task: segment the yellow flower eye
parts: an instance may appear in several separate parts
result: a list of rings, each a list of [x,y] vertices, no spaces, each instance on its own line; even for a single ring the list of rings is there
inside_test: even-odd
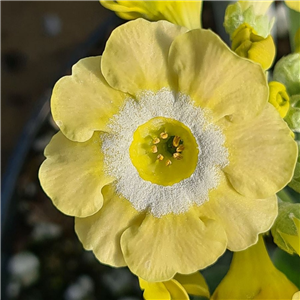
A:
[[[189,128],[179,121],[170,118],[160,117],[155,117],[138,127],[134,133],[133,138],[129,151],[131,160],[142,178],[153,183],[165,186],[171,185],[191,176],[197,165],[199,149],[195,139]],[[162,137],[161,139],[157,137]]]

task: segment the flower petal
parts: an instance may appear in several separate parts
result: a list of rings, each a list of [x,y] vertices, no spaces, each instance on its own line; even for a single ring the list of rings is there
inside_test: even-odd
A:
[[[100,3],[106,8],[116,12],[119,17],[130,20],[140,17],[155,21],[162,20],[166,20],[172,23],[184,26],[190,29],[201,28],[201,17],[202,1],[141,1],[116,1],[100,0]]]
[[[157,8],[161,13],[165,19],[172,23],[191,29],[201,28],[201,19],[202,1],[188,1],[154,1]],[[148,1],[149,4],[153,1]]]
[[[231,122],[238,122],[255,117],[264,108],[265,104],[268,100],[268,89],[265,75],[261,66],[239,57],[229,49],[223,41],[215,34],[208,30],[192,30],[176,38],[170,48],[169,65],[178,76],[179,91],[189,95],[199,107],[212,109],[213,117],[217,120],[229,115]]]
[[[228,244],[227,248],[233,251],[241,251],[256,243],[258,239],[258,234],[269,230],[277,216],[277,199],[275,195],[265,199],[250,199],[241,195],[234,190],[224,176],[218,189],[212,191],[210,195],[210,200],[203,204],[199,209],[202,215],[216,220],[221,223],[227,235],[228,240]]]
[[[174,279],[178,281],[181,284],[188,294],[205,297],[209,299],[210,298],[210,294],[209,289],[205,280],[203,276],[200,272],[194,272],[196,273],[186,275],[178,274],[175,275]]]
[[[167,65],[167,60],[169,48],[174,38],[188,30],[165,21],[161,21],[153,23],[140,19],[127,23],[115,29],[107,42],[102,61],[102,70],[105,78],[110,85],[114,88],[132,95],[136,95],[140,92],[146,90],[157,91],[164,87],[169,87],[173,80],[170,75]]]
[[[297,292],[293,295],[292,300],[300,300],[300,291]]]
[[[75,218],[75,230],[85,249],[92,250],[96,257],[103,263],[117,267],[126,266],[120,246],[120,239],[122,234],[128,227],[133,225],[138,219],[142,217],[132,206],[129,201],[117,195],[114,186],[111,184],[103,187],[102,192],[104,200],[102,209],[95,214],[86,218]]]
[[[98,130],[104,131],[108,130],[107,125],[108,121],[114,114],[118,112],[124,101],[126,95],[113,89],[108,85],[103,76],[100,68],[101,56],[82,59],[72,67],[72,76],[66,76],[60,79],[56,84],[53,90],[51,101],[51,110],[55,121],[61,130],[70,140],[84,142],[92,137],[94,131]]]
[[[153,299],[162,300],[171,300],[171,296],[168,290],[164,284],[163,282],[148,282],[144,280],[141,278],[139,278],[139,282],[141,289],[145,290],[144,291],[143,296],[145,300],[155,300]]]
[[[274,1],[270,1],[262,0],[264,1],[259,0],[261,1],[241,1],[237,2],[241,5],[242,11],[246,11],[250,6],[253,6],[253,10],[255,15],[265,15],[270,6]]]
[[[59,131],[52,139],[44,151],[47,158],[40,167],[39,176],[41,184],[44,190],[51,199],[56,207],[65,214],[74,216],[85,217],[93,214],[101,208],[103,201],[101,190],[103,186],[111,182],[113,179],[107,176],[103,171],[103,155],[100,150],[100,132],[95,132],[91,139],[83,143],[74,142],[69,140]]]
[[[187,274],[192,273],[213,263],[225,251],[227,242],[225,232],[220,224],[212,220],[200,220],[195,211],[192,209],[185,214],[175,215],[171,214],[158,218],[148,214],[140,226],[132,226],[125,231],[121,238],[121,246],[125,260],[131,271],[144,279],[148,281],[165,281],[170,279],[178,272],[182,274]]]
[[[268,104],[259,116],[250,122],[245,122],[242,124],[232,124],[222,131],[227,138],[225,145],[229,150],[230,154],[229,158],[230,162],[228,166],[223,169],[234,188],[243,195],[253,198],[266,198],[274,194],[280,190],[291,180],[296,162],[297,158],[297,145],[291,136],[291,132],[286,123],[280,117],[278,113],[272,105]]]
[[[172,300],[189,300],[189,297],[183,286],[177,281],[173,279],[172,280],[164,282],[165,287],[166,287],[170,294]]]

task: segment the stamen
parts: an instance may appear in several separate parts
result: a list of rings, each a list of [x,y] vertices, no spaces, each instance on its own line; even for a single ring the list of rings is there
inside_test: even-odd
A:
[[[158,138],[154,138],[153,140],[153,144],[157,144],[160,143],[160,139]]]
[[[162,132],[160,135],[161,138],[163,139],[167,139],[168,138],[168,134],[166,132]]]
[[[176,148],[176,152],[182,152],[184,150],[184,146],[182,144],[180,145]]]
[[[158,160],[161,161],[165,158],[164,157],[162,154],[159,154],[157,157]]]
[[[166,166],[168,166],[172,164],[171,160],[167,160],[166,162]]]
[[[178,147],[180,142],[180,137],[179,136],[175,136],[173,140],[173,145],[174,147]]]
[[[153,145],[151,148],[152,153],[157,153],[158,150],[156,145]]]
[[[184,157],[179,153],[174,153],[173,156],[176,160],[180,160]]]

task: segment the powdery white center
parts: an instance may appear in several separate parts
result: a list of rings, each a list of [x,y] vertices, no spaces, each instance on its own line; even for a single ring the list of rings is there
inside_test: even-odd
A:
[[[149,210],[154,216],[159,217],[171,213],[178,214],[186,212],[194,203],[199,206],[208,200],[208,192],[219,185],[219,170],[228,164],[228,150],[223,146],[225,139],[219,127],[209,122],[209,111],[195,106],[189,96],[163,89],[156,93],[149,91],[143,92],[140,96],[138,101],[131,98],[127,99],[124,106],[119,113],[113,117],[109,125],[111,132],[102,136],[102,151],[104,152],[106,173],[116,178],[116,191],[130,201],[134,208],[139,211]],[[152,183],[141,178],[137,170],[132,163],[129,154],[129,148],[132,142],[133,135],[137,128],[154,117],[164,117],[178,120],[189,128],[194,136],[199,147],[198,161],[194,172],[190,177],[170,186],[165,186]]]

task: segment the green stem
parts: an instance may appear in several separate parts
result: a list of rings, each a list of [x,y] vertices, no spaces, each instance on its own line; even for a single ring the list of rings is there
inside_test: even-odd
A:
[[[293,201],[290,196],[288,192],[283,189],[284,190],[279,191],[277,194],[277,195],[282,201],[286,202],[293,203]]]
[[[292,52],[296,51],[295,50],[295,36],[297,31],[300,27],[299,16],[300,18],[300,13],[295,11],[295,10],[288,8],[289,22],[289,31],[290,41]]]

